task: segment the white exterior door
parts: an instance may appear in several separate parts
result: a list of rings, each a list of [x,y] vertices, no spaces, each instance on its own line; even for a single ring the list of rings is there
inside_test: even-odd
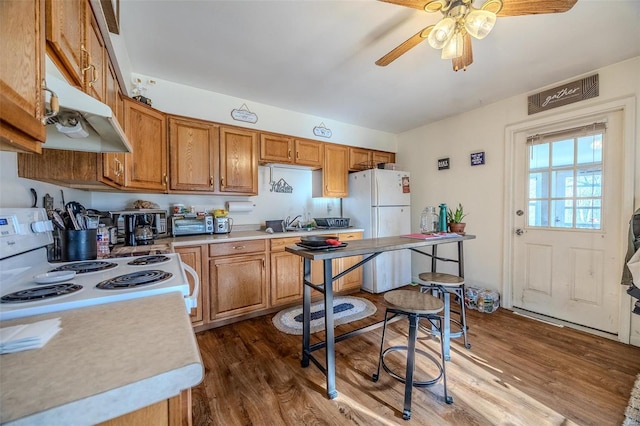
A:
[[[514,187],[514,217],[512,306],[610,333],[617,333],[619,310],[621,260],[618,253],[622,243],[619,222],[622,200],[622,171],[622,113],[615,112],[603,117],[595,117],[594,122],[606,122],[606,130],[585,126],[568,130],[556,129],[552,132],[541,129],[542,137],[530,137],[527,143],[519,143],[515,149],[516,169]]]

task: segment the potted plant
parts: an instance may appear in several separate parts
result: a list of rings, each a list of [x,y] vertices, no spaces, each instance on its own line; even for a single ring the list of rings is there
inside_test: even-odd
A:
[[[464,230],[467,224],[462,222],[463,219],[466,215],[464,211],[463,207],[460,202],[455,211],[449,208],[447,212],[447,220],[450,232],[454,232],[463,235],[465,234]]]

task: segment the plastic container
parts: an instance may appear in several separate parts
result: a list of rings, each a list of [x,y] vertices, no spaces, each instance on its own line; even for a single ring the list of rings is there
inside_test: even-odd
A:
[[[478,310],[479,312],[490,313],[494,312],[500,307],[500,296],[497,291],[467,286],[465,289],[465,306],[470,309]]]
[[[104,224],[99,224],[97,232],[97,258],[100,259],[108,258],[110,255],[110,247],[109,249],[110,241],[110,232]]]

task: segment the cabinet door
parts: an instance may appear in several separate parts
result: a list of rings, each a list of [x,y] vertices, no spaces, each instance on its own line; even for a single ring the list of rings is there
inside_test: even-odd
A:
[[[325,144],[324,161],[324,165],[322,174],[323,186],[323,197],[344,197],[348,196],[348,148],[345,146]]]
[[[372,166],[372,151],[365,149],[359,148],[349,147],[349,171],[360,171],[370,169]]]
[[[84,87],[83,69],[85,52],[84,51],[86,21],[85,12],[89,6],[87,0],[46,0],[46,38],[52,60],[60,66],[61,70],[75,86]]]
[[[41,86],[44,74],[44,0],[29,1],[13,0],[3,0],[0,4],[0,51],[2,55],[0,62],[0,145],[1,149],[41,153],[41,142],[45,140],[45,128],[41,121],[44,113],[44,98]]]
[[[260,135],[260,152],[259,163],[271,163],[288,164],[292,163],[293,158],[293,139],[287,136],[262,133]]]
[[[218,126],[210,122],[195,120],[189,120],[171,117],[169,123],[170,190],[210,192],[214,191],[214,184],[216,180],[214,166],[218,159]]]
[[[295,245],[295,243],[300,241],[299,237],[283,238],[271,239],[271,260],[270,266],[271,276],[271,306],[277,306],[302,300],[303,290],[302,278],[303,272],[303,262],[301,257],[284,251],[284,248],[289,245]]]
[[[102,102],[106,102],[107,64],[107,58],[105,45],[96,20],[93,14],[91,7],[86,6],[86,35],[85,48],[87,51],[85,68],[83,68],[85,85],[84,88],[85,92]]]
[[[249,195],[258,195],[258,133],[254,131],[229,127],[220,127],[220,192],[225,193],[231,193]]]
[[[266,308],[268,304],[267,285],[266,258],[265,254],[245,256],[236,256],[210,259],[209,264],[210,288],[210,319],[227,318]]]
[[[204,295],[207,281],[203,269],[203,250],[206,250],[206,246],[199,246],[179,247],[175,248],[175,252],[179,254],[182,261],[193,268],[196,272],[200,281],[200,289],[197,301],[198,306],[190,312],[191,321],[193,325],[203,325],[203,314],[204,310],[203,301],[207,299]],[[194,287],[194,283],[190,276],[186,275],[189,277],[190,291],[193,292]]]
[[[180,394],[167,400],[162,401],[115,418],[98,424],[98,426],[121,426],[140,425],[173,426],[187,426],[192,425],[192,404],[191,389],[181,390]]]
[[[118,186],[124,186],[125,157],[124,153],[104,153],[102,157],[103,178],[107,181],[115,183]],[[111,63],[108,62],[106,77],[106,104],[112,109],[114,116],[121,123],[122,118],[120,113],[121,105],[120,90],[115,71]]]
[[[315,141],[296,139],[295,142],[295,156],[294,160],[295,164],[310,166],[314,168],[322,168],[324,155],[323,143]]]
[[[164,114],[139,102],[126,98],[124,102],[124,116],[125,132],[133,148],[133,152],[125,155],[125,187],[132,189],[141,189],[166,192],[167,186],[167,156],[166,123]]]
[[[376,165],[376,168],[379,163],[393,163],[395,160],[395,154],[393,153],[378,151],[373,151],[372,156],[372,160],[375,167]]]

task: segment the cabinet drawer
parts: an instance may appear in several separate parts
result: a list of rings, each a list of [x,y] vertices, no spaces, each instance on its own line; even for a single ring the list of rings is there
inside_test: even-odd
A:
[[[283,251],[286,246],[294,245],[299,242],[300,242],[300,237],[290,237],[286,238],[279,238],[271,239],[271,251]]]
[[[240,241],[224,243],[209,244],[209,257],[232,255],[256,252],[264,252],[266,249],[266,240],[247,240],[245,241]]]
[[[352,232],[350,233],[342,233],[338,234],[339,240],[345,242],[347,242],[351,240],[358,240],[362,239],[363,232]]]

